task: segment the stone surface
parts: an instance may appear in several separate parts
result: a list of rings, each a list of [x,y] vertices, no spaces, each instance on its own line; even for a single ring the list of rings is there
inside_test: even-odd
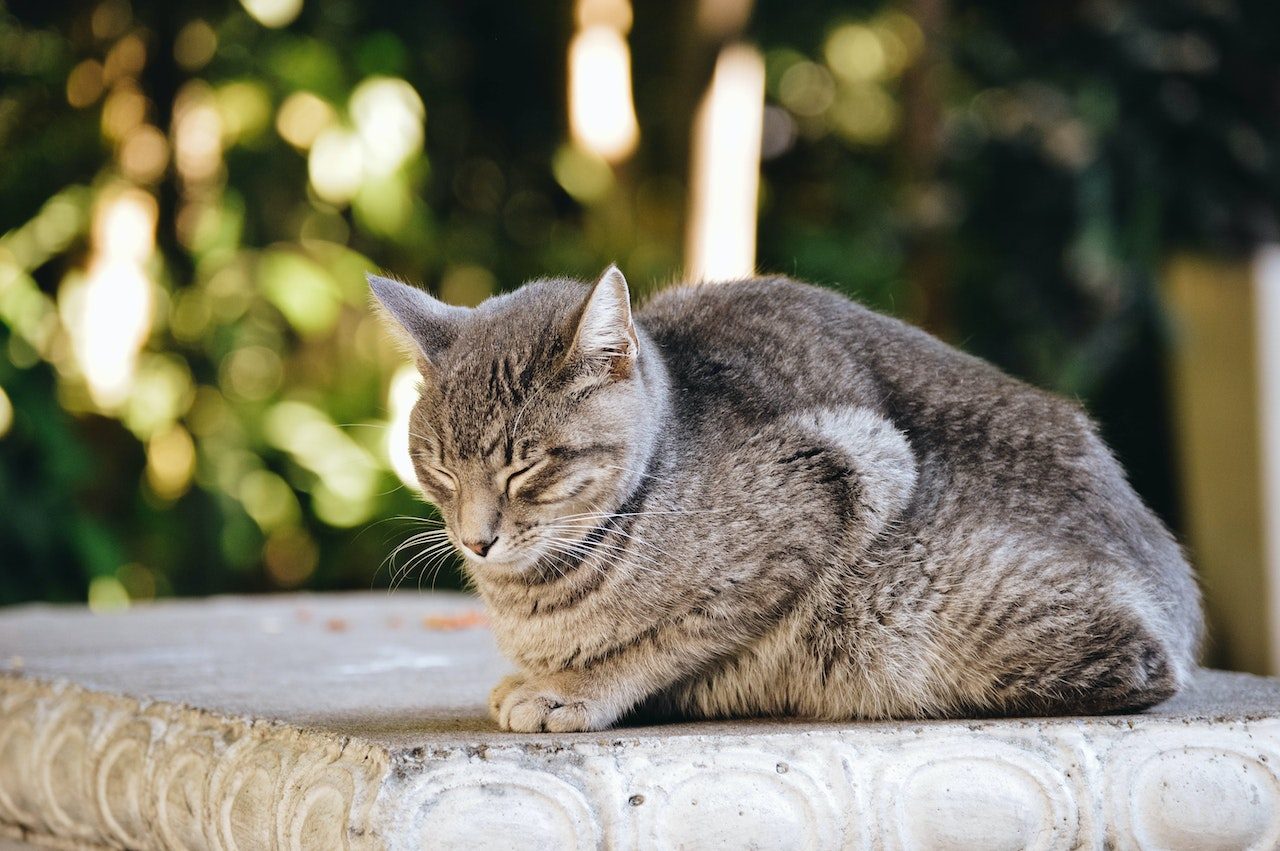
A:
[[[1190,692],[1146,714],[1098,718],[830,724],[796,721],[685,724],[555,736],[499,734],[484,715],[487,690],[508,668],[475,618],[479,604],[464,595],[301,596],[166,603],[105,616],[75,608],[23,607],[0,612],[0,837],[58,847],[403,849],[426,848],[1080,848],[1271,849],[1280,843],[1280,681],[1205,671]]]

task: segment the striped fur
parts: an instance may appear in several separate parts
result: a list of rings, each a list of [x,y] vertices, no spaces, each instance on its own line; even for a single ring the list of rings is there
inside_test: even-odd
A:
[[[1031,388],[907,325],[873,313],[829,291],[774,278],[669,289],[631,316],[622,274],[611,269],[593,289],[572,281],[539,281],[463,312],[394,282],[373,278],[375,295],[414,347],[425,380],[410,426],[414,460],[425,492],[440,508],[452,541],[493,541],[485,557],[466,550],[468,572],[490,609],[497,642],[520,670],[493,690],[492,713],[504,730],[600,730],[629,717],[711,718],[777,714],[831,719],[1116,712],[1145,708],[1177,692],[1195,663],[1201,631],[1200,598],[1190,570],[1172,536],[1140,501],[1086,416],[1073,404]]]

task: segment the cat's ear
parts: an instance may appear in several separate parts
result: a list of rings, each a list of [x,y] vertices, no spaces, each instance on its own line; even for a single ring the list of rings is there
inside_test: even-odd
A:
[[[424,291],[390,279],[370,274],[365,275],[383,314],[389,319],[392,330],[413,354],[419,355],[429,363],[455,340],[459,327],[468,313],[467,309],[448,305],[436,299]]]
[[[603,379],[618,380],[631,376],[638,353],[638,342],[633,324],[627,282],[616,265],[611,265],[602,275],[586,298],[578,321],[569,355],[569,362],[587,373]]]

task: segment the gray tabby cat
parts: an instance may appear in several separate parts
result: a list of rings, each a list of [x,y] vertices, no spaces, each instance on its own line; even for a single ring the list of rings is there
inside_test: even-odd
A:
[[[1194,668],[1202,626],[1197,586],[1175,540],[1129,487],[1121,469],[1078,406],[1027,386],[903,323],[878,315],[830,291],[779,279],[671,288],[632,315],[624,276],[611,267],[593,287],[566,280],[539,280],[470,309],[446,306],[418,289],[371,275],[373,292],[413,346],[424,383],[409,426],[415,471],[488,607],[497,642],[520,669],[495,687],[490,707],[501,728],[517,731],[599,731],[629,716],[715,718],[764,714],[836,719],[1101,713],[1146,708],[1176,693]]]

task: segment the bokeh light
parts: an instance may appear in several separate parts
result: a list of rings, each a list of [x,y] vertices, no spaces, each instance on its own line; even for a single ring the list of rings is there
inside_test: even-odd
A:
[[[0,389],[0,439],[7,435],[13,424],[14,414],[12,402],[10,398],[1,386]]]
[[[885,75],[888,69],[886,50],[875,30],[868,26],[859,24],[846,24],[834,30],[828,38],[824,51],[828,64],[835,73],[848,80],[859,82],[878,79]]]
[[[187,187],[198,186],[214,179],[222,168],[223,136],[222,119],[215,105],[212,88],[203,82],[193,81],[180,90],[175,102],[172,130],[176,167],[180,177]]]
[[[754,271],[760,154],[763,124],[765,76],[763,59],[753,47],[735,44],[721,51],[707,95],[699,110],[695,131],[687,274],[694,280],[727,280],[750,276]]]
[[[315,542],[304,530],[294,527],[290,527],[273,532],[266,541],[263,551],[264,560],[267,571],[276,584],[283,588],[293,588],[305,582],[315,570],[319,555]]]
[[[169,162],[169,148],[167,139],[159,129],[152,125],[147,124],[130,131],[121,144],[119,155],[121,169],[124,175],[139,184],[149,184],[158,181],[163,174]]]
[[[625,38],[631,23],[630,4],[621,0],[579,0],[578,9],[579,31],[574,35],[569,48],[569,92],[570,126],[575,141],[586,150],[611,162],[622,161],[633,152],[638,142],[639,130],[632,99],[630,51]]]
[[[403,80],[390,78],[371,78],[360,83],[351,95],[348,108],[356,129],[364,148],[364,162],[370,176],[384,176],[396,170],[408,159],[421,150],[424,137],[425,108],[420,97],[410,84]]]
[[[195,445],[189,433],[181,426],[175,425],[167,430],[152,437],[147,446],[146,479],[153,492],[162,499],[171,501],[181,496],[190,486],[196,463]]]
[[[184,25],[175,38],[173,48],[174,59],[183,69],[192,72],[198,71],[212,60],[216,52],[218,44],[217,34],[209,23],[202,19],[195,19]]]
[[[415,492],[420,489],[410,454],[409,422],[412,409],[418,400],[421,377],[416,368],[406,364],[396,371],[390,382],[387,399],[389,414],[385,447],[390,466],[403,484]]]
[[[276,123],[277,132],[290,144],[301,150],[308,150],[322,131],[332,125],[336,119],[336,113],[332,106],[315,94],[305,91],[291,93],[283,102],[277,114]]]
[[[303,0],[241,0],[242,5],[259,23],[266,27],[277,28],[286,26],[298,17],[303,7]]]
[[[66,87],[67,99],[70,105],[77,108],[84,108],[96,102],[104,90],[103,71],[101,63],[93,59],[86,59],[77,64],[68,75]]]
[[[338,127],[332,127],[322,131],[315,140],[310,150],[308,168],[311,184],[319,197],[334,204],[345,205],[357,193],[364,179],[365,170],[364,147],[358,134],[354,131]]]
[[[93,253],[84,279],[69,278],[59,294],[59,305],[66,325],[71,332],[75,360],[95,403],[105,411],[119,408],[131,390],[138,355],[151,327],[153,305],[152,286],[144,266],[152,253],[158,210],[153,196],[136,189],[120,189],[106,196],[96,207],[93,224]]]

